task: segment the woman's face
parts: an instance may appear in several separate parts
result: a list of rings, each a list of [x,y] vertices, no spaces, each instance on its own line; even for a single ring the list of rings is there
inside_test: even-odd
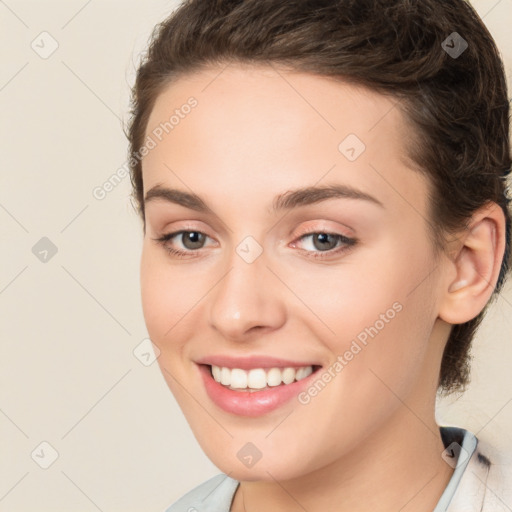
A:
[[[419,418],[431,415],[447,325],[437,318],[441,269],[428,236],[427,181],[407,164],[403,154],[409,131],[393,99],[340,81],[265,67],[230,66],[192,74],[171,84],[157,99],[148,123],[143,172],[146,224],[141,265],[142,303],[148,334],[161,353],[157,361],[203,450],[222,471],[240,480],[280,480],[297,477],[355,453],[361,456],[371,450],[369,440],[411,423],[412,409]]]

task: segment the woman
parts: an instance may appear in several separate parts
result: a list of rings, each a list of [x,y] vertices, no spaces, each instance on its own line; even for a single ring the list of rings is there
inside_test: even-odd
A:
[[[158,27],[136,78],[129,135],[134,196],[144,227],[141,273],[142,304],[146,323],[163,374],[205,453],[223,473],[182,497],[169,511],[415,511],[506,510],[506,469],[489,446],[465,429],[436,425],[435,394],[463,390],[469,379],[469,349],[488,302],[501,288],[510,264],[510,216],[505,180],[510,171],[509,108],[502,62],[491,36],[472,8],[462,0],[437,1],[375,0],[356,1],[189,0]]]

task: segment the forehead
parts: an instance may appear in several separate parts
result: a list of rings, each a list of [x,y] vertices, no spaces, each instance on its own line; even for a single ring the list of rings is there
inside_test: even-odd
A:
[[[157,183],[175,181],[168,168],[172,168],[179,176],[185,173],[192,186],[215,191],[221,183],[237,191],[244,189],[251,191],[277,189],[315,183],[325,176],[331,181],[340,181],[369,190],[378,189],[385,200],[422,186],[420,173],[412,172],[405,150],[411,131],[406,119],[398,107],[397,99],[336,79],[310,74],[287,71],[276,67],[239,65],[230,64],[226,67],[215,67],[184,76],[168,86],[156,101],[147,125],[146,135],[153,138],[161,137],[156,146],[143,160],[144,189],[147,190]],[[194,108],[184,108],[192,97],[195,102]]]
[[[192,97],[197,99],[199,108],[194,110],[194,114],[200,113],[215,126],[229,117],[229,121],[256,125],[257,120],[266,119],[265,128],[274,132],[282,125],[289,131],[292,126],[305,133],[320,129],[321,133],[338,132],[337,136],[350,129],[369,140],[373,134],[369,133],[376,129],[375,133],[406,136],[409,131],[406,120],[397,107],[397,99],[362,86],[349,83],[341,79],[294,71],[287,71],[274,65],[264,66],[230,64],[224,67],[207,68],[182,76],[168,86],[157,98],[145,131],[149,134],[153,128],[166,120]]]

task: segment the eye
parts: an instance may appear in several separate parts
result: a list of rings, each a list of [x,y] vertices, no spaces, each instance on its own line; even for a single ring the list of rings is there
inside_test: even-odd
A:
[[[192,250],[201,248],[204,243],[206,236],[205,234],[197,231],[183,231],[175,234],[174,236],[181,235],[181,240],[186,248]]]
[[[324,258],[339,254],[348,250],[357,244],[357,240],[337,233],[321,232],[312,232],[303,235],[297,239],[298,241],[309,239],[309,248],[301,250],[314,258]],[[166,234],[158,238],[153,239],[159,243],[172,255],[178,258],[192,258],[198,256],[208,236],[200,231],[190,230],[182,230]],[[174,246],[173,238],[181,241],[182,248]],[[292,242],[292,247],[296,247],[296,242]]]
[[[356,245],[357,240],[337,233],[321,232],[313,232],[301,236],[298,240],[302,240],[309,239],[309,243],[303,244],[310,247],[303,250],[310,254],[310,257],[319,258],[327,257],[344,252]],[[295,241],[291,246],[295,246]]]
[[[203,244],[208,236],[200,231],[185,230],[178,231],[166,234],[158,238],[154,238],[154,240],[161,244],[170,253],[178,257],[196,257],[194,253],[203,248]],[[184,249],[172,247],[171,243],[174,238],[180,239]]]

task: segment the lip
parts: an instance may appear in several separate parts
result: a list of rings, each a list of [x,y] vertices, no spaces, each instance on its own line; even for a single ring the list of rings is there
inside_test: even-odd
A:
[[[199,369],[207,394],[214,404],[224,411],[238,416],[257,417],[272,412],[298,396],[303,390],[309,386],[312,380],[317,377],[319,366],[316,366],[312,374],[305,378],[287,385],[281,385],[264,390],[256,391],[234,391],[215,381],[212,375],[208,364],[198,364]],[[232,366],[231,364],[214,365],[240,369],[281,367],[295,367],[308,366],[308,364],[292,364],[288,361],[285,366],[274,365],[254,366],[252,359],[250,367],[242,368],[238,365]],[[273,359],[274,363],[278,360]],[[244,361],[249,364],[248,360]]]
[[[283,368],[290,367],[297,368],[311,366],[321,366],[316,362],[300,362],[265,356],[236,357],[224,355],[214,355],[194,361],[198,364],[222,367],[226,367],[232,369],[237,368],[245,370],[249,370],[257,368],[269,369],[274,368]]]

